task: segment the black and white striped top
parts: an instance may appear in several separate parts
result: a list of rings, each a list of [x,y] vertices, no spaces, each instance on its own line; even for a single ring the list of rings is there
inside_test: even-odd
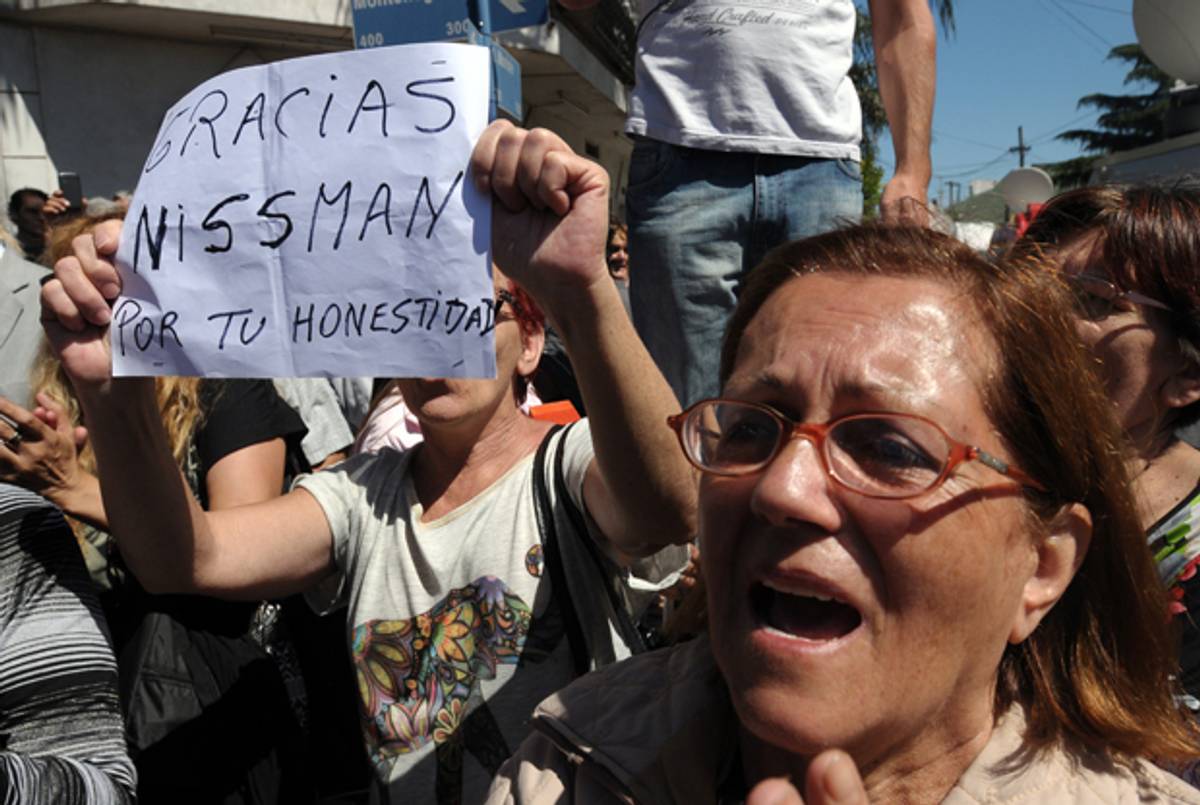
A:
[[[126,751],[118,701],[117,669],[100,609],[72,534],[57,510],[41,497],[7,484],[0,484],[0,803],[131,803],[135,789],[134,770]]]

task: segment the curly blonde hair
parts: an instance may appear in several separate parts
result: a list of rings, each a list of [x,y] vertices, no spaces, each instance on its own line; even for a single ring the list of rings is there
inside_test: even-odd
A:
[[[203,418],[199,394],[200,378],[184,377],[156,377],[157,399],[173,456],[180,465],[184,465],[192,438]],[[65,370],[44,338],[31,375],[31,385],[33,389],[46,395],[65,409],[72,424],[84,424],[80,406]],[[79,218],[55,226],[50,232],[45,257],[50,265],[71,254],[73,239],[90,232],[102,221],[124,218],[120,212],[93,218]],[[89,472],[95,472],[95,456],[86,445],[79,455],[80,465]]]

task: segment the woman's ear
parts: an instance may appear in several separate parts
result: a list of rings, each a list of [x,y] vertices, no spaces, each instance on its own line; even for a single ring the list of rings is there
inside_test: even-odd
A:
[[[1036,547],[1037,566],[1026,582],[1009,637],[1009,642],[1015,644],[1022,642],[1029,636],[1066,591],[1083,561],[1089,547],[1092,534],[1092,519],[1088,510],[1081,503],[1073,503],[1063,507],[1049,525],[1048,532]]]
[[[1163,401],[1168,408],[1175,410],[1182,409],[1200,400],[1200,361],[1184,353],[1180,358],[1181,365],[1179,370],[1171,375],[1162,388]]]
[[[535,326],[528,328],[521,326],[521,334],[522,352],[517,364],[516,371],[521,377],[531,377],[536,370],[540,362],[545,342],[545,331],[543,326]]]

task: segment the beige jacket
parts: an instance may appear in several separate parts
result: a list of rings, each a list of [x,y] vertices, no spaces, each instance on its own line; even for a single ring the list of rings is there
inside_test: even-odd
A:
[[[609,805],[617,803],[704,805],[717,802],[717,785],[725,775],[735,747],[736,723],[725,687],[704,639],[667,650],[644,655],[586,676],[543,702],[534,714],[534,732],[501,769],[489,793],[488,805]],[[1094,758],[1078,758],[1060,750],[1043,753],[1032,762],[1010,770],[1004,763],[1020,745],[1024,721],[1018,710],[999,721],[987,745],[943,801],[944,805],[1067,803],[1098,805],[1110,803],[1200,803],[1200,793],[1175,777],[1147,763],[1119,767]]]

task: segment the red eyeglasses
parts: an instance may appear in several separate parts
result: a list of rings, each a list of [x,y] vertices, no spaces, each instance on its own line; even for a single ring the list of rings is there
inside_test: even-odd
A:
[[[768,405],[732,400],[712,399],[699,402],[668,419],[688,460],[701,471],[722,476],[738,476],[756,473],[766,468],[792,438],[807,438],[815,444],[827,474],[842,487],[869,497],[891,499],[915,497],[939,487],[962,462],[977,461],[1027,487],[1044,492],[1046,488],[1024,472],[980,448],[953,440],[937,423],[917,415],[887,412],[855,414],[838,418],[824,424],[798,423]]]

